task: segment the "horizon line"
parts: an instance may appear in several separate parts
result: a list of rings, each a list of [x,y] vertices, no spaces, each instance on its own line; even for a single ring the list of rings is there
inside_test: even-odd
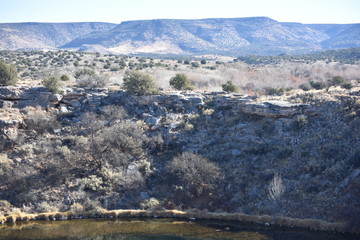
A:
[[[249,17],[218,17],[196,18],[160,18],[138,19],[134,19],[124,20],[117,23],[116,22],[108,21],[65,21],[61,22],[57,21],[22,21],[4,22],[0,22],[0,24],[19,24],[30,23],[51,24],[61,24],[82,23],[101,23],[116,24],[120,24],[124,22],[146,21],[163,20],[180,20],[184,21],[199,20],[223,19],[240,19],[261,18],[266,18],[281,23],[290,23],[311,24],[359,24],[360,22],[335,23],[333,22],[316,22],[306,23],[298,21],[279,21],[273,18],[265,16],[253,16]]]

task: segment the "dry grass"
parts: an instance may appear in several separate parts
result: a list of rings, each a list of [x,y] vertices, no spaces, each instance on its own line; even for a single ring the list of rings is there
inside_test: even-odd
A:
[[[20,110],[16,108],[0,108],[0,120],[5,120],[3,121],[10,120],[17,120],[21,121],[22,119],[20,112]]]
[[[0,216],[0,223],[3,224],[6,222],[7,222],[7,218],[4,216]]]
[[[152,75],[160,87],[164,89],[169,89],[169,79],[178,73],[182,73],[188,76],[192,83],[198,89],[202,90],[217,91],[221,91],[221,85],[227,81],[231,81],[237,86],[241,88],[246,88],[242,91],[251,91],[256,89],[271,88],[298,88],[298,86],[311,80],[325,82],[335,76],[342,76],[346,81],[357,79],[360,72],[358,65],[340,65],[332,63],[326,63],[322,61],[309,64],[305,63],[293,63],[289,62],[270,65],[262,65],[254,66],[239,62],[219,65],[208,63],[206,67],[213,66],[217,67],[213,70],[202,68],[192,68],[189,66],[180,64],[177,68],[172,68],[168,69],[162,68],[153,68],[144,70]]]
[[[218,213],[196,210],[187,211],[171,210],[150,211],[146,210],[106,210],[102,209],[94,212],[75,213],[69,212],[54,212],[34,214],[13,214],[5,217],[0,215],[0,223],[14,223],[18,221],[45,220],[62,220],[71,219],[94,218],[171,218],[188,218],[212,220],[237,221],[251,223],[272,224],[280,226],[305,228],[305,229],[325,231],[336,232],[345,232],[346,224],[343,222],[331,223],[320,220],[310,219],[297,219],[286,217],[274,217],[267,215],[259,215],[261,216],[233,213]]]

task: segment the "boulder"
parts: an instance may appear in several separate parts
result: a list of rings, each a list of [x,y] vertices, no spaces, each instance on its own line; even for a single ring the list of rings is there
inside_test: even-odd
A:
[[[3,120],[5,119],[0,119],[0,150],[5,150],[11,148],[16,140],[18,136],[18,129],[21,123],[23,123],[19,120],[11,119]]]
[[[292,103],[284,101],[269,101],[265,102],[256,103],[250,102],[240,105],[240,110],[244,112],[249,114],[253,114],[266,117],[275,118],[291,118],[297,115],[304,114],[314,115],[316,112],[310,105],[306,104],[300,104]]]

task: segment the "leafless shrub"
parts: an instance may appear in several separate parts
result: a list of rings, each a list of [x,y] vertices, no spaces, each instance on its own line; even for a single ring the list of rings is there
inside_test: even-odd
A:
[[[268,196],[270,200],[275,201],[279,201],[281,198],[285,190],[285,186],[283,185],[281,177],[279,173],[276,173],[273,178],[269,185],[268,190]]]
[[[103,75],[92,75],[86,74],[79,76],[80,77],[76,79],[77,84],[81,87],[90,88],[101,88],[107,86],[109,79],[107,76]]]
[[[39,134],[43,134],[47,132],[52,133],[54,129],[60,125],[55,114],[51,113],[47,113],[43,111],[33,111],[35,112],[31,112],[28,116],[28,118],[24,119],[27,129],[34,130]]]
[[[59,211],[59,207],[55,206],[57,205],[53,203],[49,203],[44,201],[42,202],[40,202],[37,206],[37,211],[41,213],[50,212],[57,212]]]
[[[114,105],[110,105],[105,107],[102,109],[102,118],[105,120],[111,125],[121,120],[123,120],[126,118],[127,114],[125,109],[119,106]]]
[[[220,177],[220,169],[216,164],[201,156],[193,153],[185,152],[180,155],[174,158],[167,164],[166,169],[171,175],[176,177],[174,184],[181,188],[185,190],[185,194],[199,196],[209,191],[213,190],[216,184]]]
[[[82,204],[78,203],[75,203],[71,205],[70,208],[70,212],[76,215],[78,215],[84,213],[85,208],[84,207]]]

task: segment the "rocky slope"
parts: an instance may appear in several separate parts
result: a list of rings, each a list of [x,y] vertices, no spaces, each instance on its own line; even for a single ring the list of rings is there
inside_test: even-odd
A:
[[[359,228],[360,160],[360,88],[349,90],[332,87],[328,90],[297,92],[282,97],[229,95],[222,93],[175,92],[154,96],[133,96],[121,90],[67,88],[60,94],[51,94],[41,87],[1,87],[0,92],[1,114],[0,125],[1,141],[0,174],[1,186],[0,197],[3,214],[15,211],[37,212],[54,210],[66,210],[70,208],[92,209],[99,207],[110,209],[127,208],[150,208],[159,207],[181,209],[193,208],[253,214],[276,214],[284,216],[339,221],[348,220],[351,228]],[[171,168],[171,160],[183,153],[192,153],[208,159],[199,169],[194,165],[191,179],[177,178],[176,171],[185,170],[186,166],[176,165],[178,169]],[[275,173],[280,173],[285,191],[275,206],[268,196],[269,184]],[[210,177],[216,177],[216,182],[207,182]],[[209,170],[213,175],[205,174]]]
[[[60,47],[86,51],[98,51],[128,54],[134,53],[163,54],[224,54],[234,56],[250,54],[269,55],[267,54],[277,55],[282,53],[295,54],[307,53],[327,49],[359,47],[360,43],[359,33],[360,24],[316,24],[284,23],[265,17],[248,18],[184,20],[171,19],[144,20],[123,22],[119,25],[103,23],[26,23],[0,24],[0,49],[16,50],[23,49],[51,49]]]

